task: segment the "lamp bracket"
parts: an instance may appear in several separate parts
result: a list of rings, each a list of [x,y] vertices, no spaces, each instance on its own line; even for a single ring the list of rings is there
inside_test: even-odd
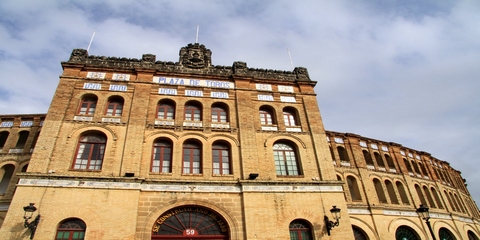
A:
[[[28,220],[31,218],[29,217],[24,217],[25,221],[24,223],[24,227],[29,229],[31,234],[30,235],[30,239],[33,239],[39,222],[40,222],[40,215],[37,215],[34,220],[29,223]]]

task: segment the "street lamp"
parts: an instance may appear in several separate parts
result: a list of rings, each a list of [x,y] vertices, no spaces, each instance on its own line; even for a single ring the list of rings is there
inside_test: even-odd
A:
[[[23,207],[24,211],[24,227],[29,229],[31,233],[30,235],[30,239],[33,239],[34,237],[37,226],[40,220],[40,214],[37,215],[34,220],[29,223],[28,220],[31,219],[33,214],[37,209],[34,205],[34,203],[29,203],[29,206],[27,206]]]
[[[330,236],[330,232],[335,226],[339,226],[340,213],[341,209],[338,208],[334,205],[332,209],[330,209],[330,211],[335,222],[329,220],[328,216],[326,216],[325,214],[324,219],[326,226],[328,236]]]
[[[430,223],[429,221],[430,217],[429,212],[429,208],[425,206],[422,204],[420,204],[420,206],[416,211],[423,220],[425,220],[426,223],[432,236],[433,240],[436,240],[435,236]]]

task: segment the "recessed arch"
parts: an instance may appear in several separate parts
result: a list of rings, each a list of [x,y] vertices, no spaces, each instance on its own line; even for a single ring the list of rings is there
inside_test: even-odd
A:
[[[235,145],[236,147],[240,147],[240,143],[239,143],[238,139],[235,138],[229,135],[223,134],[214,134],[216,135],[212,135],[209,137],[209,141],[216,141],[222,139],[227,138],[232,141]]]
[[[154,139],[155,139],[160,136],[164,136],[164,138],[166,134],[167,135],[170,137],[172,137],[177,140],[179,139],[179,135],[176,134],[171,132],[165,131],[155,131],[155,132],[148,134],[144,139],[144,143],[151,141]]]
[[[144,221],[141,225],[142,230],[140,231],[141,239],[152,239],[152,227],[155,223],[158,218],[164,213],[169,211],[169,210],[185,206],[191,206],[198,207],[210,210],[216,213],[222,217],[226,221],[229,231],[230,239],[243,239],[240,228],[241,226],[234,217],[230,215],[230,212],[223,208],[218,205],[218,203],[203,199],[198,199],[182,200],[178,199],[180,200],[171,201],[167,204],[160,203],[151,211],[147,214]]]
[[[297,146],[300,145],[301,145],[303,149],[306,149],[306,144],[299,138],[298,137],[287,134],[274,134],[276,135],[271,135],[265,139],[264,146],[265,148],[274,144],[272,143],[280,139],[293,139],[296,141],[294,141]]]
[[[419,240],[421,239],[416,231],[411,228],[408,226],[401,226],[397,228],[395,232],[395,239],[398,240]]]
[[[190,205],[173,208],[160,215],[154,223],[152,229],[151,239],[186,239],[190,240],[197,239],[221,239],[225,240],[230,239],[229,228],[227,222],[220,214],[210,209],[194,205]]]
[[[102,132],[106,134],[108,139],[113,139],[111,140],[116,141],[117,137],[115,133],[110,127],[106,126],[100,126],[96,125],[90,126],[92,125],[85,125],[87,126],[82,126],[74,129],[67,137],[70,138],[77,137],[87,131],[94,130],[96,130]]]

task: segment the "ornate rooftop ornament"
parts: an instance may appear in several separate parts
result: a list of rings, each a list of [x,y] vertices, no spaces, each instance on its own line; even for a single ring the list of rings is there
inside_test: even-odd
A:
[[[307,68],[301,67],[295,67],[294,71],[293,71],[296,75],[297,80],[300,81],[310,81],[310,79]]]
[[[248,69],[247,67],[247,63],[239,61],[237,61],[233,63],[233,73],[239,75],[243,75],[247,74]]]
[[[194,43],[196,44],[189,44],[185,47],[181,47],[179,55],[180,55],[179,63],[184,67],[196,69],[206,68],[211,66],[211,51],[205,47],[205,46],[198,43]]]
[[[84,62],[88,56],[88,54],[87,50],[83,49],[74,49],[71,54],[69,61],[70,62]]]

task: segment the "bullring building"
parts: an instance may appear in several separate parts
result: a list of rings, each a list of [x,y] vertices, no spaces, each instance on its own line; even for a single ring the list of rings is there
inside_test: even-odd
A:
[[[107,240],[174,239],[266,239],[279,240],[347,239],[364,240],[397,239],[401,240],[452,239],[478,240],[480,235],[480,217],[478,208],[469,193],[460,172],[426,152],[409,148],[397,143],[374,139],[350,133],[325,131],[313,88],[318,83],[311,79],[306,68],[298,67],[291,71],[284,71],[249,68],[245,62],[235,62],[230,66],[212,66],[212,52],[203,45],[195,43],[181,48],[179,62],[157,61],[155,55],[145,53],[141,59],[95,56],[82,49],[74,49],[69,60],[61,63],[63,68],[58,86],[47,114],[0,115],[0,236],[4,239],[103,239]]]

